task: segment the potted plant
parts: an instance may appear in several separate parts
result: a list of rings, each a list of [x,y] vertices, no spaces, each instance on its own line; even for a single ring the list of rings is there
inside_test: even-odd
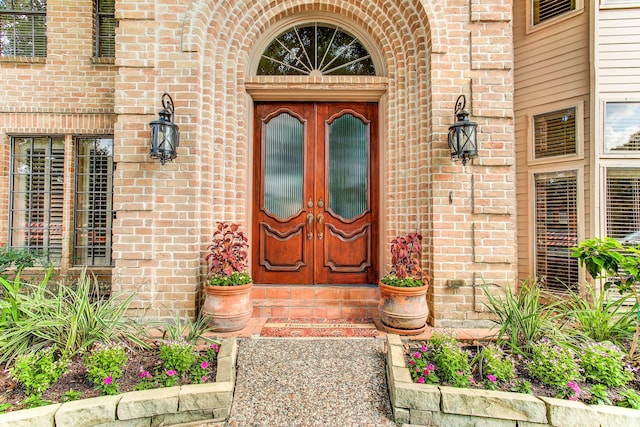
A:
[[[428,313],[426,294],[429,284],[429,277],[427,273],[423,272],[420,264],[421,256],[421,244],[422,236],[415,232],[394,238],[391,242],[392,268],[389,274],[382,278],[379,282],[380,294],[379,311],[383,328],[390,332],[406,335],[412,335],[417,334],[425,330]]]
[[[251,294],[252,282],[251,276],[247,272],[248,241],[238,224],[219,222],[214,232],[211,243],[204,258],[208,266],[208,277],[204,287],[205,298],[202,309],[204,315],[210,316],[210,325],[213,331],[226,332],[240,330],[246,326],[252,314]]]

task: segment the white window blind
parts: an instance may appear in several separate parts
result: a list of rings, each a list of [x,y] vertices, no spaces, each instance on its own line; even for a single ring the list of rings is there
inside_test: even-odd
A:
[[[534,25],[539,24],[559,16],[563,14],[576,9],[576,0],[533,0],[532,4],[533,4],[532,10],[533,14],[532,20]]]
[[[576,119],[576,108],[573,107],[534,116],[534,158],[537,159],[568,155],[577,154]]]
[[[568,289],[575,290],[579,279],[578,274],[578,259],[571,257],[571,248],[578,245],[577,226],[577,171],[564,171],[534,174],[535,196],[535,274],[540,283],[548,289],[562,292]]]

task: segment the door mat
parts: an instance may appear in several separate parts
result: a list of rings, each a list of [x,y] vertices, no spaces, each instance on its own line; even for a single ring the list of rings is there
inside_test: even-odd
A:
[[[375,337],[380,333],[371,319],[340,319],[276,318],[269,318],[262,328],[260,336],[265,337],[290,337],[294,338],[301,337]]]

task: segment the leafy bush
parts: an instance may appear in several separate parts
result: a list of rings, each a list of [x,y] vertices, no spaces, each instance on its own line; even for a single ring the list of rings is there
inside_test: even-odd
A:
[[[128,360],[124,347],[109,344],[99,344],[86,355],[84,359],[87,370],[87,376],[92,383],[106,395],[114,395],[118,393],[117,380],[122,376],[123,370]]]
[[[68,364],[61,360],[56,360],[56,351],[54,347],[50,347],[37,352],[33,352],[17,357],[14,368],[11,371],[11,375],[15,378],[17,382],[24,386],[26,393],[30,396],[40,396],[55,383],[57,382],[65,371]]]
[[[609,343],[605,343],[587,342],[582,348],[579,364],[583,371],[586,379],[596,384],[601,384],[612,387],[616,387],[626,385],[633,377],[633,373],[625,369],[625,353],[619,348],[613,344]]]
[[[125,317],[125,313],[134,295],[130,294],[126,297],[115,295],[108,299],[94,299],[90,296],[97,294],[99,285],[97,279],[83,271],[74,286],[60,283],[55,293],[48,289],[49,273],[39,285],[24,284],[25,292],[20,294],[17,306],[18,315],[10,326],[0,330],[0,362],[10,362],[28,349],[37,350],[54,345],[59,349],[65,358],[69,358],[88,349],[93,343],[108,342],[115,340],[127,340],[143,347],[147,346],[139,337],[145,335],[141,326],[133,319]]]
[[[571,327],[570,331],[597,342],[610,341],[619,346],[631,340],[635,331],[635,312],[624,305],[631,296],[627,295],[617,300],[608,299],[606,292],[597,292],[593,285],[585,285],[586,295],[579,295],[575,293],[570,293],[565,301],[561,302],[556,308],[560,315],[570,320]]]
[[[454,335],[448,331],[435,331],[429,341],[432,346],[432,356],[439,374],[440,379],[456,387],[467,387],[470,383],[469,377],[470,375],[470,365],[467,352],[460,348]]]
[[[429,360],[429,352],[427,347],[423,345],[420,349],[415,351],[410,354],[410,361],[409,359],[410,370],[413,380],[418,383],[432,384],[436,384],[440,381],[435,372],[435,367]]]
[[[44,253],[42,251],[38,251],[26,249],[18,249],[7,247],[2,247],[0,250],[0,275],[4,276],[7,270],[13,267],[15,267],[17,273],[29,267],[33,267],[40,259],[44,257]]]
[[[632,389],[625,389],[619,393],[622,399],[615,403],[617,406],[635,409],[640,409],[640,396]]]
[[[195,362],[197,357],[194,346],[192,344],[182,341],[164,342],[159,348],[159,357],[162,359],[165,370],[170,371],[176,371],[181,376],[187,373]]]
[[[591,391],[591,398],[589,402],[591,404],[602,404],[611,405],[612,403],[608,396],[608,392],[607,387],[601,384],[594,384],[591,388],[590,393]]]
[[[531,360],[527,363],[527,368],[532,377],[549,386],[562,390],[566,388],[568,382],[577,380],[581,378],[580,369],[574,355],[573,351],[568,348],[553,343],[547,339],[542,339],[538,342],[533,344]]]
[[[515,293],[508,286],[503,297],[494,296],[484,285],[483,289],[487,300],[486,307],[496,318],[492,320],[500,327],[496,337],[498,346],[507,346],[512,353],[530,355],[533,344],[544,337],[558,337],[560,334],[554,322],[553,312],[555,304],[544,305],[541,300],[542,291],[537,282],[524,281]]]
[[[515,378],[515,369],[513,361],[502,349],[494,345],[487,345],[476,355],[472,361],[472,365],[477,366],[479,374],[483,377],[491,375],[498,383],[503,383]]]

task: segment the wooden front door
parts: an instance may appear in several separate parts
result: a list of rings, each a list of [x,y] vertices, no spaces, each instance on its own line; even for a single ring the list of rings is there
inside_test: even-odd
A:
[[[377,164],[377,103],[256,103],[255,108],[255,148],[253,248],[253,274],[255,283],[272,284],[354,284],[375,283],[377,279],[377,183],[371,168]]]

